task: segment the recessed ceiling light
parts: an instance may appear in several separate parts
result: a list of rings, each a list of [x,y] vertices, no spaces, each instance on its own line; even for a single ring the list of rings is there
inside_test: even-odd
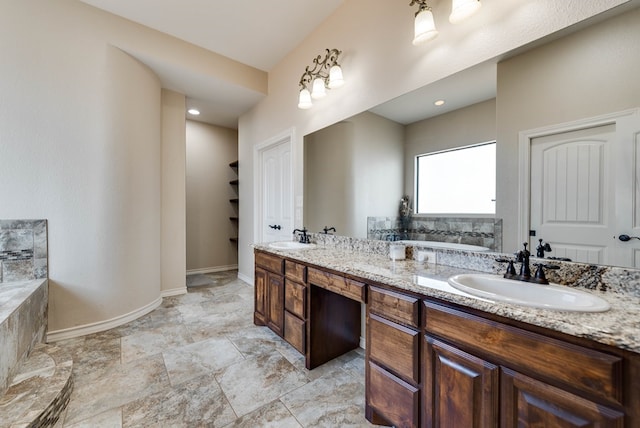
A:
[[[443,100],[438,100],[434,102],[434,105],[439,106],[441,106],[445,104],[445,101]]]
[[[200,114],[200,111],[196,109],[192,108],[188,110],[188,113],[192,115],[196,116]]]

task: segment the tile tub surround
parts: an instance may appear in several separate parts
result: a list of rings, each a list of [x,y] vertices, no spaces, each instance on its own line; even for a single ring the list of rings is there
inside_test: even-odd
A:
[[[40,279],[4,284],[0,284],[0,397],[5,392],[11,379],[19,368],[19,363],[24,360],[36,344],[43,342],[47,326],[48,284],[47,279]]]
[[[487,247],[494,251],[502,251],[502,220],[491,217],[485,218],[445,217],[431,217],[414,215],[410,220],[408,233],[401,239],[445,242],[474,245]],[[401,230],[400,223],[400,217],[367,217],[367,239],[386,240],[388,235],[400,234]]]
[[[48,269],[47,262],[47,220],[0,220],[0,283],[26,280],[47,278]]]
[[[255,245],[254,248],[325,268],[439,299],[570,335],[589,339],[603,344],[640,353],[640,271],[601,266],[596,268],[578,263],[557,263],[562,268],[549,277],[549,281],[581,288],[607,300],[612,307],[609,311],[601,313],[585,313],[565,312],[525,307],[496,302],[486,302],[452,292],[446,281],[450,276],[461,273],[487,272],[501,274],[506,267],[495,261],[496,254],[468,253],[451,250],[436,250],[436,264],[426,264],[417,262],[409,257],[403,261],[392,262],[385,252],[379,253],[378,241],[373,241],[373,251],[357,251],[340,247],[352,242],[353,238],[346,239],[322,237],[324,244],[319,239],[317,248],[300,250],[275,250],[265,245]],[[367,248],[363,242],[356,247]]]

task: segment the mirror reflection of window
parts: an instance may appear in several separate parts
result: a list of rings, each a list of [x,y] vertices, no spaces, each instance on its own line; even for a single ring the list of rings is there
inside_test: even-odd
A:
[[[496,143],[494,141],[450,150],[424,154],[416,156],[416,195],[415,197],[417,214],[495,214],[496,174]]]

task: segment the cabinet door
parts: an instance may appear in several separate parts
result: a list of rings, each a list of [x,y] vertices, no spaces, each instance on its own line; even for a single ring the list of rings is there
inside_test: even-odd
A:
[[[266,271],[257,267],[255,268],[254,295],[254,324],[259,325],[266,325],[267,297],[267,277],[268,275]]]
[[[425,426],[433,428],[466,427],[481,428],[498,427],[499,385],[499,368],[492,364],[433,338],[426,336],[424,358],[424,400]]]
[[[583,398],[505,368],[501,376],[502,396],[501,426],[505,428],[513,427],[524,428],[542,427],[547,428],[576,428],[580,427],[619,428],[624,427],[624,417],[623,413],[592,402]]]
[[[268,290],[267,323],[270,328],[279,335],[283,337],[284,311],[284,282],[283,277],[269,273],[267,276],[268,280],[267,284]]]

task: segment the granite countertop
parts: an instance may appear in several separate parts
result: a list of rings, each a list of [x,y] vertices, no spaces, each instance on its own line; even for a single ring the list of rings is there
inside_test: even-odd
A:
[[[460,292],[449,285],[447,280],[450,276],[461,273],[479,273],[471,270],[439,265],[420,263],[413,260],[393,261],[382,255],[331,248],[316,247],[311,249],[293,250],[276,250],[265,245],[254,245],[255,249],[272,253],[284,257],[366,279],[493,314],[578,337],[586,338],[600,343],[635,352],[640,354],[640,298],[619,292],[609,291],[580,290],[604,298],[611,306],[610,311],[595,313],[585,313],[533,308],[503,303],[480,300]]]

